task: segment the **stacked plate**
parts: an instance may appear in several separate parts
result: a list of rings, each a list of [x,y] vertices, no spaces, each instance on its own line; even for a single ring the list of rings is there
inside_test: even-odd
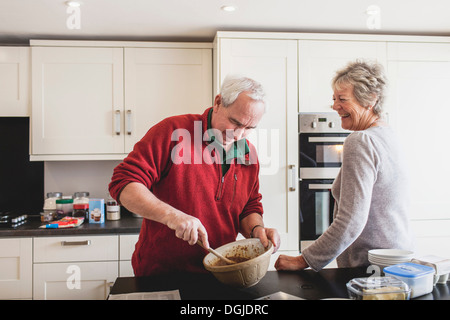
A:
[[[406,262],[410,262],[414,256],[414,253],[411,251],[396,249],[374,249],[368,251],[368,259],[370,263],[378,266],[382,269],[385,267]]]

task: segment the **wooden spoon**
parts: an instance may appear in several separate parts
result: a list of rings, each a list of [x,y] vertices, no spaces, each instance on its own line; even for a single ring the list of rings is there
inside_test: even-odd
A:
[[[205,247],[200,239],[197,242],[197,244],[201,246],[203,248],[216,256],[220,259],[227,263],[228,264],[235,264],[236,262],[229,259],[225,257],[215,250],[211,248],[207,249]]]

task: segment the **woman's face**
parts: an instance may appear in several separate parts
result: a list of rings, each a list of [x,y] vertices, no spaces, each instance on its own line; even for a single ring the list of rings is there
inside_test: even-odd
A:
[[[333,104],[333,109],[338,113],[341,118],[341,125],[343,129],[355,131],[358,130],[362,130],[366,129],[373,123],[375,114],[370,110],[360,105],[356,99],[353,93],[353,85],[350,84],[340,89],[335,89],[333,96],[334,103]]]

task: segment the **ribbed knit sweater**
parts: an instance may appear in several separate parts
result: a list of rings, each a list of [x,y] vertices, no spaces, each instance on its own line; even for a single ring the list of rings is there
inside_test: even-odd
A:
[[[409,200],[407,167],[400,151],[399,144],[392,129],[384,126],[377,126],[366,130],[353,132],[345,140],[343,152],[343,163],[339,173],[332,186],[332,194],[335,200],[335,206],[332,224],[316,241],[302,252],[303,257],[312,269],[318,271],[336,258],[339,267],[369,266],[368,250],[380,248],[391,248],[412,250],[414,247],[412,234],[410,230],[408,212]]]

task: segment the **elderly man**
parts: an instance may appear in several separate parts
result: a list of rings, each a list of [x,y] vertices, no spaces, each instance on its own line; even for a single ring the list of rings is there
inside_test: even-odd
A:
[[[205,250],[196,244],[199,239],[206,248],[215,248],[235,240],[239,232],[246,237],[257,237],[266,247],[270,239],[277,250],[281,242],[277,230],[264,227],[262,216],[263,212],[259,190],[259,164],[254,146],[244,138],[257,126],[265,111],[265,95],[260,84],[251,79],[243,77],[226,78],[219,93],[215,98],[213,107],[209,108],[202,114],[189,114],[170,117],[152,127],[123,162],[115,168],[109,188],[111,195],[129,210],[144,217],[139,238],[132,257],[132,264],[136,276],[150,275],[180,271],[195,272],[205,272],[202,262]]]

